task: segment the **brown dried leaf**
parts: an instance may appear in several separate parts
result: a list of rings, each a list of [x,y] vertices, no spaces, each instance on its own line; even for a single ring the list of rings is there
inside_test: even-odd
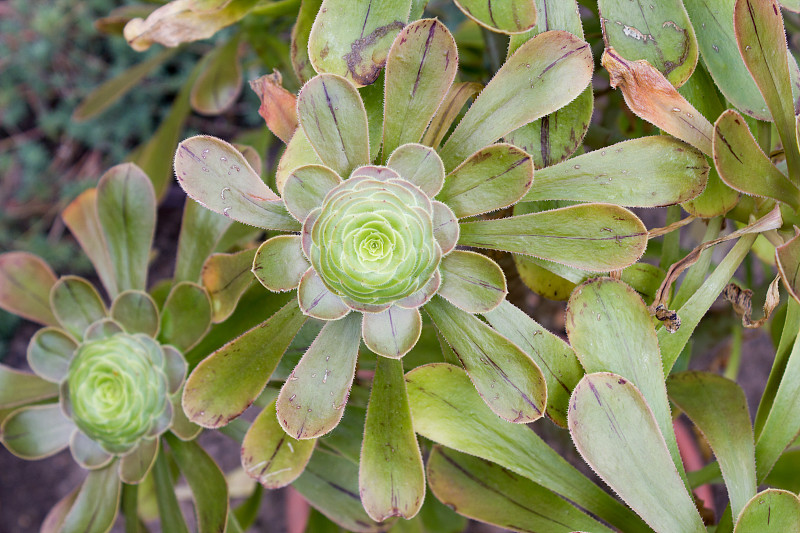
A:
[[[710,157],[712,153],[713,125],[687,101],[663,75],[645,60],[629,61],[617,54],[613,47],[609,47],[604,52],[601,63],[609,71],[611,87],[621,89],[627,105],[636,115],[678,138],[694,146]]]
[[[781,278],[779,274],[771,283],[767,292],[763,309],[764,316],[760,319],[756,321],[751,321],[753,291],[749,289],[743,289],[734,283],[728,284],[722,292],[723,299],[731,303],[735,312],[742,317],[742,324],[745,328],[752,329],[756,329],[762,326],[769,318],[771,314],[780,302],[779,284]]]
[[[296,96],[282,87],[282,75],[275,69],[272,74],[263,76],[249,82],[251,88],[258,96],[261,102],[259,113],[265,121],[271,132],[281,139],[284,143],[288,144],[298,125],[296,109]]]

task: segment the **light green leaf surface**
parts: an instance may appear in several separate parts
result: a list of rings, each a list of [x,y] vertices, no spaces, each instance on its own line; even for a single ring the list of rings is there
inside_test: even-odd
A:
[[[748,503],[735,526],[734,533],[774,533],[796,531],[800,528],[800,501],[796,495],[786,491],[775,489],[767,489],[754,496]]]
[[[691,498],[673,462],[653,413],[641,393],[631,382],[616,374],[602,372],[586,375],[576,387],[571,398],[568,418],[570,431],[574,443],[583,458],[608,485],[658,533],[684,532],[704,533],[706,530]]]
[[[252,272],[262,285],[271,291],[280,292],[291,290],[298,286],[302,277],[310,266],[302,251],[300,237],[296,235],[279,235],[266,241],[259,247],[252,263]]]
[[[406,374],[406,379],[414,429],[418,434],[450,448],[494,462],[543,486],[565,497],[626,533],[650,531],[639,518],[618,501],[581,474],[555,451],[549,447],[529,427],[507,423],[495,415],[481,400],[465,373],[457,367],[446,364],[432,364],[419,367]]]
[[[121,485],[116,462],[102,469],[91,471],[85,479],[77,496],[69,512],[65,518],[61,531],[63,533],[104,533],[111,528],[118,512],[121,489]]]
[[[182,352],[187,352],[207,333],[211,325],[212,314],[211,303],[208,293],[199,285],[188,282],[181,282],[173,287],[169,294],[162,310],[159,338],[163,343],[172,345]]]
[[[497,210],[513,204],[525,195],[531,187],[534,179],[533,161],[527,153],[516,147],[502,142],[482,149],[473,154],[446,177],[443,188],[435,198],[450,207],[458,218],[462,218]]]
[[[177,250],[175,270],[173,278],[175,282],[186,281],[196,282],[200,281],[200,276],[203,265],[208,257],[216,248],[223,235],[232,223],[230,219],[203,207],[188,197],[185,202]]]
[[[535,362],[515,344],[472,315],[457,308],[437,295],[424,307],[439,331],[453,350],[470,377],[480,395],[493,412],[509,422],[524,423],[535,421],[543,415],[546,404],[547,390],[543,374]]]
[[[73,356],[78,347],[78,343],[61,329],[46,327],[37,331],[29,342],[27,350],[27,362],[37,375],[54,383],[60,383],[66,376]],[[3,384],[12,390],[17,389],[19,394],[28,386],[34,383],[19,375],[20,382],[16,384],[15,375],[8,373],[9,383]],[[10,398],[15,396],[9,393]]]
[[[324,0],[311,29],[308,46],[310,60],[316,72],[336,74],[347,78],[358,86],[368,85],[375,81],[385,63],[390,46],[407,21],[411,5],[411,0],[395,0],[378,2],[373,0]]]
[[[169,460],[165,452],[162,447],[162,452],[158,454],[154,466],[152,473],[152,477],[148,476],[145,482],[152,479],[153,483],[158,512],[158,516],[163,530],[178,533],[190,533],[182,513],[174,491],[174,481]]]
[[[733,110],[728,110],[719,117],[715,124],[713,144],[714,162],[721,178],[730,187],[746,194],[774,199],[787,204],[796,210],[800,205],[800,189],[774,166],[767,155],[763,153],[750,131],[743,117]]]
[[[293,299],[265,322],[253,328],[225,345],[202,361],[188,377],[183,396],[183,406],[188,417],[194,422],[205,427],[221,427],[240,415],[262,391],[283,354],[307,318],[299,310],[297,302]]]
[[[512,34],[524,32],[529,30],[537,23],[537,12],[535,2],[531,0],[511,0],[493,3],[489,0],[455,0],[455,4],[469,17],[482,26],[496,32]]]
[[[378,357],[366,419],[359,471],[359,486],[362,503],[368,515],[379,522],[393,516],[399,516],[409,520],[419,512],[425,496],[425,476],[422,458],[412,424],[401,361]]]
[[[566,427],[568,402],[571,392],[582,376],[584,372],[572,348],[564,341],[537,323],[524,312],[507,301],[503,301],[496,309],[483,315],[493,328],[523,349],[537,364],[542,371],[547,385],[547,406],[546,415],[561,427]]]
[[[379,313],[363,312],[362,334],[366,346],[377,354],[385,357],[398,359],[410,351],[416,344],[420,337],[422,329],[422,316],[417,308],[408,309],[395,305]]]
[[[76,339],[81,340],[84,332],[88,326],[96,321],[106,317],[107,311],[104,302],[95,288],[85,279],[75,276],[64,276],[58,280],[51,290],[50,295],[51,307],[61,326]]]
[[[158,438],[143,440],[135,450],[120,459],[119,468],[120,479],[127,484],[139,484],[149,472],[153,465],[160,447]]]
[[[294,169],[304,165],[316,164],[321,165],[323,162],[316,153],[310,142],[301,128],[297,128],[280,159],[276,171],[276,187],[278,192],[282,194],[284,185],[288,177]]]
[[[468,100],[478,95],[483,88],[482,84],[475,82],[458,82],[453,84],[441,104],[424,135],[421,144],[433,147],[438,148],[453,123]]]
[[[277,413],[281,425],[288,434],[298,439],[308,439],[320,436],[331,431],[338,423],[342,416],[352,384],[361,336],[361,317],[355,312],[339,320],[327,322],[320,333],[308,349],[283,386],[277,400]]]
[[[524,254],[591,271],[608,271],[623,268],[637,261],[642,255],[647,244],[647,231],[644,225],[633,213],[619,206],[608,204],[584,204],[564,208],[495,220],[485,220],[461,224],[459,244],[463,245]]]
[[[59,387],[54,383],[47,381],[36,375],[22,371],[0,364],[0,407],[5,409],[57,396]]]
[[[109,464],[113,457],[110,453],[103,449],[100,444],[90,438],[81,431],[74,431],[70,440],[70,451],[72,456],[76,463],[84,469],[91,470],[102,467]],[[125,457],[131,456],[135,456],[137,452],[135,451]]]
[[[299,123],[308,140],[323,163],[341,176],[349,176],[352,170],[370,162],[367,117],[363,102],[355,87],[340,75],[324,74],[311,79],[301,90],[297,99],[297,110]]]
[[[639,295],[625,283],[607,278],[600,278],[583,283],[573,293],[567,306],[566,327],[570,343],[586,372],[612,372],[631,382],[642,395],[655,417],[661,436],[665,441],[679,473],[684,476],[683,464],[672,425],[672,419],[664,379],[660,350],[650,313]]]
[[[599,201],[634,207],[655,207],[681,203],[695,197],[704,190],[709,170],[705,157],[700,151],[672,137],[657,135],[623,142],[572,158],[562,163],[537,171],[535,177],[535,184],[522,200],[527,201],[550,200]]]
[[[246,473],[268,489],[280,488],[292,482],[303,472],[315,447],[316,439],[298,440],[286,434],[279,424],[276,413],[276,403],[274,401],[265,407],[254,421],[245,435],[242,445],[241,461]]]
[[[728,492],[733,516],[737,517],[747,503],[756,493],[756,477],[754,453],[753,433],[747,403],[743,390],[734,382],[716,374],[705,372],[690,371],[671,375],[667,381],[667,388],[670,398],[680,410],[685,413],[702,433],[709,444],[720,466]]]
[[[8,451],[20,458],[32,460],[51,456],[67,447],[75,426],[62,412],[61,407],[57,404],[47,404],[20,408],[4,420],[0,429],[0,440]]]
[[[427,468],[427,479],[432,491],[438,499],[465,516],[515,531],[545,531],[555,533],[571,533],[575,531],[589,531],[599,533],[611,533],[611,530],[591,518],[552,492],[527,479],[488,461],[436,445],[429,456]]]
[[[179,183],[188,196],[210,210],[249,225],[278,230],[297,231],[299,224],[289,215],[280,199],[261,179],[242,154],[227,142],[209,136],[196,136],[185,140],[179,145],[175,157],[175,174]]]
[[[236,36],[227,42],[215,48],[203,58],[204,65],[203,69],[193,83],[190,95],[190,102],[193,109],[201,114],[210,115],[219,115],[232,106],[242,91],[242,70],[239,58],[239,38]]]
[[[56,276],[47,263],[37,256],[26,252],[8,252],[0,255],[0,308],[28,319],[42,324],[56,326],[58,322],[51,309],[50,302],[50,293],[57,280]]]
[[[202,284],[209,296],[212,310],[212,322],[217,323],[222,322],[232,314],[245,291],[251,286],[254,280],[252,273],[253,261],[256,254],[256,248],[230,254],[213,254],[206,259],[202,269]]]
[[[442,279],[438,294],[461,309],[470,313],[486,313],[497,307],[505,298],[507,291],[505,276],[501,268],[491,259],[481,254],[464,250],[455,250],[443,258],[440,267]]]
[[[311,211],[321,205],[327,193],[342,182],[341,177],[327,167],[320,165],[306,165],[295,169],[287,178],[283,188],[282,194],[288,210],[296,219],[302,223]]]
[[[589,45],[571,34],[560,30],[538,35],[519,48],[506,62],[478,97],[441,150],[440,154],[447,170],[451,170],[472,154],[523,125],[551,113],[575,99],[590,82],[593,66]],[[567,85],[562,82],[566,79],[570,80]]]
[[[458,68],[458,53],[454,39],[444,24],[435,19],[426,19],[411,23],[401,31],[389,53],[386,65],[383,134],[383,153],[385,159],[403,144],[419,142],[426,128],[450,89]]]
[[[301,3],[297,18],[291,34],[291,58],[293,69],[301,83],[305,83],[316,74],[312,66],[308,55],[309,51],[308,45],[311,29],[323,0],[301,0]]]
[[[409,143],[398,147],[389,157],[386,165],[398,172],[403,178],[417,186],[432,199],[441,189],[445,179],[445,173],[443,164],[437,153],[430,147],[419,144]]]
[[[117,288],[121,291],[132,289],[145,291],[150,251],[155,229],[156,215],[156,199],[150,179],[135,165],[129,163],[113,167],[104,174],[97,187],[97,213],[114,269]]]
[[[120,294],[114,301],[111,308],[111,317],[122,325],[129,334],[142,333],[155,338],[159,330],[159,313],[155,302],[148,294],[142,291],[127,291]]]

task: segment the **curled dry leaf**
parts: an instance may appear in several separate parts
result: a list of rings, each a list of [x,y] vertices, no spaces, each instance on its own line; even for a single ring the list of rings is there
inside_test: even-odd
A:
[[[284,143],[288,144],[292,137],[298,125],[296,109],[296,96],[282,87],[282,75],[275,69],[272,74],[263,76],[249,82],[251,88],[258,96],[260,100],[259,114],[265,121],[271,132],[281,139]]]
[[[771,314],[780,302],[780,294],[779,290],[780,274],[771,283],[767,292],[765,302],[763,308],[764,316],[760,319],[756,321],[751,321],[753,291],[749,289],[743,289],[734,283],[729,283],[722,292],[723,299],[731,303],[735,312],[742,317],[742,323],[745,328],[756,329],[762,326],[769,318]]]
[[[611,86],[622,90],[626,103],[635,114],[674,136],[694,146],[710,157],[712,153],[713,125],[687,101],[663,75],[645,60],[629,61],[618,54],[611,46],[604,51],[601,62],[609,72]]]

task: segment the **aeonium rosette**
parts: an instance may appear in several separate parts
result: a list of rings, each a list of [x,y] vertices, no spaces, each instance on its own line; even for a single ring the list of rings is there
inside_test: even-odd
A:
[[[289,344],[310,316],[326,323],[286,380],[275,403],[258,418],[250,430],[266,436],[266,424],[280,425],[298,443],[330,432],[340,421],[354,376],[360,341],[380,356],[375,382],[403,383],[400,358],[418,343],[424,310],[461,361],[484,400],[496,414],[512,422],[525,423],[542,416],[547,398],[542,372],[528,354],[475,315],[489,313],[504,301],[507,283],[496,262],[467,248],[485,248],[520,253],[592,270],[620,269],[636,261],[644,250],[647,230],[631,212],[613,205],[589,204],[522,216],[485,220],[478,216],[513,205],[532,188],[534,167],[530,155],[513,145],[496,141],[516,128],[548,114],[574,99],[591,81],[592,61],[589,45],[567,32],[546,32],[531,39],[517,50],[480,94],[442,146],[441,143],[476,84],[454,83],[458,54],[451,34],[440,22],[424,18],[403,28],[387,54],[383,95],[368,86],[360,90],[339,74],[323,72],[308,81],[296,98],[296,111],[283,105],[295,98],[280,87],[261,88],[262,114],[273,131],[289,143],[278,166],[275,194],[230,143],[202,135],[181,142],[175,157],[175,176],[188,195],[209,209],[246,224],[289,234],[271,237],[256,252],[252,272],[271,291],[297,290],[297,296],[268,320],[204,359],[188,378],[182,405],[190,419],[206,427],[221,427],[241,414],[260,394]],[[269,487],[282,486],[299,475],[305,463],[281,471],[265,446],[244,440],[243,459],[249,472]],[[360,472],[366,479],[365,456],[372,452],[369,413]],[[369,409],[387,389],[373,387]],[[413,504],[410,512],[384,507],[385,512],[413,516]],[[396,408],[408,410],[404,389]],[[579,245],[587,241],[595,243],[592,255]],[[301,455],[308,461],[313,444]]]

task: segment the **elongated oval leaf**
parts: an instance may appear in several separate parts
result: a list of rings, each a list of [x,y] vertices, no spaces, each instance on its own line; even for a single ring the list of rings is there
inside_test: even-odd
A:
[[[796,210],[800,205],[800,189],[774,166],[768,157],[762,151],[753,137],[743,117],[733,110],[728,110],[720,116],[715,124],[713,146],[715,164],[721,178],[729,186],[746,194],[770,198],[783,202]]]
[[[450,207],[459,219],[503,208],[515,203],[527,193],[533,183],[534,177],[533,161],[527,153],[511,144],[499,143],[485,148],[472,155],[447,176],[442,189],[435,198]]]
[[[589,44],[564,31],[552,31],[538,35],[523,45],[509,58],[473,104],[440,152],[446,169],[450,171],[472,154],[521,126],[550,113],[574,100],[590,82],[593,66]],[[570,80],[568,84],[561,83],[566,79]]]
[[[622,504],[582,475],[527,427],[506,422],[495,415],[483,402],[464,371],[452,365],[440,363],[420,366],[406,374],[406,379],[414,429],[418,434],[450,448],[491,461],[529,479],[558,494],[562,495],[621,530],[628,532],[650,531],[640,519]]]
[[[547,384],[547,408],[546,415],[561,427],[566,427],[568,402],[571,392],[582,376],[584,372],[572,348],[564,341],[537,323],[525,313],[507,301],[503,301],[496,309],[483,315],[493,328],[523,349],[537,364],[542,371]]]
[[[283,386],[277,400],[277,408],[278,418],[285,431],[297,439],[307,439],[317,437],[329,432],[337,425],[342,416],[352,384],[361,336],[361,320],[357,313],[352,313],[342,319],[328,322],[303,356]]]
[[[510,422],[519,423],[531,422],[541,417],[545,409],[547,392],[544,377],[537,364],[517,346],[472,315],[457,308],[436,295],[424,308],[461,362],[484,401],[497,415]]]
[[[469,17],[482,26],[496,32],[512,34],[528,31],[536,24],[537,18],[536,6],[534,0],[511,0],[493,3],[489,0],[455,0],[455,4]]]
[[[796,495],[787,491],[775,489],[767,489],[757,494],[750,500],[736,523],[733,533],[774,533],[800,530],[800,501]]]
[[[694,198],[704,190],[709,171],[709,167],[703,154],[696,149],[676,139],[665,136],[651,136],[623,142],[582,155],[536,172],[535,184],[522,200],[527,201],[550,200],[603,201],[631,207],[655,207],[680,203]]]
[[[212,310],[212,322],[219,323],[228,318],[234,311],[240,299],[244,293],[252,284],[254,280],[251,272],[256,252],[255,248],[231,254],[214,254],[207,258],[202,269],[202,283],[210,299]]]
[[[89,325],[105,317],[107,312],[104,302],[95,288],[85,279],[75,276],[66,276],[59,279],[53,287],[50,294],[51,307],[62,327],[78,340],[82,339],[84,332]]]
[[[38,375],[54,383],[60,383],[67,375],[70,363],[79,344],[61,329],[47,327],[38,330],[29,343],[27,351],[27,359],[30,366]],[[11,389],[24,385],[25,379],[19,374],[20,384],[7,384]],[[7,378],[13,379],[15,374],[8,374]]]
[[[625,283],[606,278],[587,281],[573,292],[568,304],[566,325],[570,343],[586,372],[613,372],[631,382],[641,393],[655,417],[662,437],[666,443],[679,472],[683,475],[683,465],[672,426],[672,419],[664,381],[660,351],[652,319],[640,296]]]
[[[112,304],[111,317],[122,325],[128,333],[143,333],[151,337],[156,337],[160,327],[159,314],[155,301],[146,293],[142,291],[126,291],[118,296]]]
[[[485,220],[461,224],[459,244],[528,255],[591,271],[606,271],[624,268],[637,261],[642,255],[647,244],[647,230],[640,220],[629,211],[618,206],[607,204],[583,204],[564,208],[495,220]]]
[[[421,144],[433,147],[438,148],[446,134],[468,100],[475,97],[483,88],[482,84],[475,82],[459,82],[453,84],[438,109],[423,137]]]
[[[159,338],[166,344],[170,344],[176,347],[180,352],[186,352],[199,342],[208,331],[211,325],[212,313],[211,304],[208,293],[199,285],[188,282],[181,282],[173,287],[169,294],[162,310]]]
[[[418,142],[452,85],[458,66],[458,54],[455,41],[445,25],[434,19],[426,19],[411,23],[401,31],[389,52],[386,65],[383,134],[383,149],[384,159],[402,144]]]
[[[291,59],[293,69],[299,80],[304,83],[314,76],[316,73],[310,62],[308,42],[313,23],[322,4],[322,0],[301,0],[300,10],[299,10],[296,21],[291,34]]]
[[[698,59],[698,47],[695,33],[685,8],[680,0],[664,0],[657,2],[618,0],[599,0],[598,5],[606,46],[614,47],[622,56],[632,60],[646,60],[665,75],[674,86],[680,86],[691,76]]]
[[[203,265],[207,258],[216,248],[223,235],[233,222],[229,219],[204,207],[187,197],[184,208],[177,250],[175,270],[173,278],[175,282],[186,281],[199,282]]]
[[[239,60],[239,39],[235,37],[222,45],[215,48],[204,57],[204,68],[194,82],[190,95],[190,101],[193,109],[200,113],[208,115],[220,115],[234,103],[242,91],[242,72]]]
[[[747,403],[743,390],[734,382],[713,373],[692,371],[671,375],[666,383],[670,398],[694,423],[704,435],[720,465],[731,503],[732,517],[737,517],[747,503],[756,493],[756,476],[752,430]]]
[[[112,462],[109,466],[101,469],[90,471],[83,483],[77,496],[60,530],[63,533],[104,533],[111,528],[117,515],[121,491],[121,485],[116,462]]]
[[[265,322],[251,329],[213,353],[199,364],[187,379],[183,399],[184,410],[192,421],[204,427],[221,427],[240,415],[262,391],[284,352],[307,318],[300,312],[296,300],[292,300]]]
[[[97,211],[100,224],[114,269],[117,288],[121,291],[132,289],[145,291],[150,250],[155,230],[156,208],[155,194],[150,180],[138,166],[129,163],[113,167],[104,174],[97,187]]]
[[[196,136],[183,141],[179,146],[174,158],[175,174],[179,183],[188,196],[207,208],[240,222],[254,226],[280,230],[296,231],[300,226],[289,214],[279,197],[265,184],[240,152],[224,141],[209,136]]]
[[[59,387],[54,383],[47,381],[36,375],[14,369],[5,365],[0,364],[0,408],[6,409],[33,402],[57,396]]]
[[[366,346],[377,354],[389,358],[399,359],[411,350],[416,344],[420,337],[422,329],[422,318],[418,308],[406,309],[395,304],[385,310],[377,313],[363,313],[362,334]]]
[[[471,313],[483,313],[488,312],[497,307],[504,299],[507,293],[506,280],[501,268],[491,259],[485,256],[474,252],[462,250],[456,250],[444,257],[440,265],[440,270],[442,274],[442,283],[437,293],[461,309]]]
[[[26,252],[8,252],[0,255],[0,308],[41,324],[55,326],[59,323],[50,306],[50,293],[57,280],[56,276],[50,267],[39,257]]]
[[[366,419],[359,471],[359,484],[361,499],[367,514],[379,522],[395,515],[409,520],[419,512],[425,496],[425,479],[422,458],[412,425],[401,361],[378,357]]]
[[[272,401],[257,417],[245,435],[242,445],[241,461],[245,472],[267,488],[273,489],[282,487],[294,481],[303,471],[310,458],[316,443],[316,439],[298,440],[286,434],[281,427],[277,418],[275,401]]]
[[[66,417],[58,404],[22,407],[3,420],[0,430],[0,440],[9,452],[21,458],[30,460],[48,457],[66,448],[75,429],[73,422]]]
[[[374,83],[385,63],[389,49],[395,37],[402,29],[408,19],[412,0],[400,0],[389,2],[376,2],[372,0],[324,0],[311,29],[308,46],[309,56],[312,65],[317,73],[331,73],[346,77],[360,87]]]
[[[569,427],[574,442],[582,457],[607,484],[657,532],[706,532],[705,528],[692,500],[677,471],[652,412],[644,398],[633,384],[617,374],[603,372],[586,375],[575,388],[570,402]]]
[[[574,531],[586,531],[610,533],[610,530],[549,490],[491,462],[436,445],[428,458],[427,477],[432,491],[438,499],[465,516],[515,531],[545,531],[557,533],[570,533]]]

